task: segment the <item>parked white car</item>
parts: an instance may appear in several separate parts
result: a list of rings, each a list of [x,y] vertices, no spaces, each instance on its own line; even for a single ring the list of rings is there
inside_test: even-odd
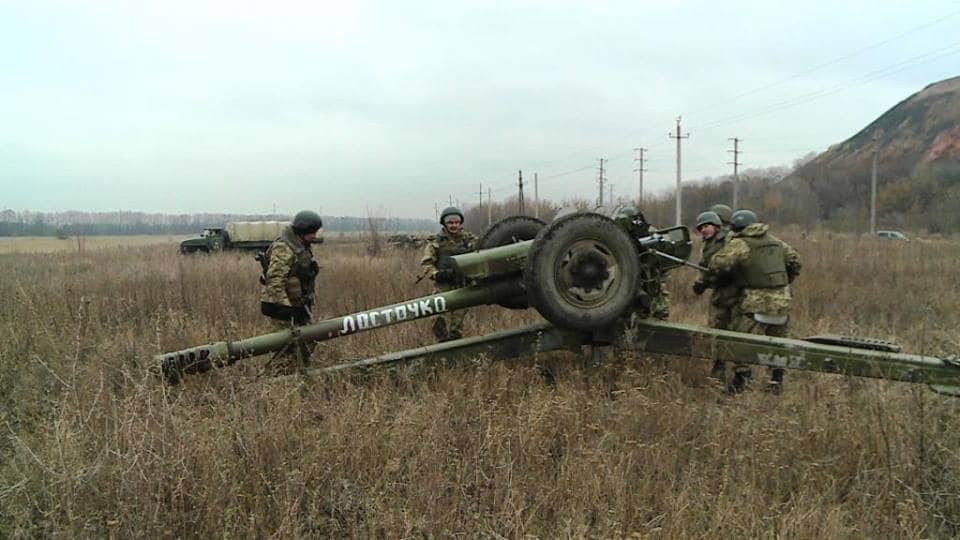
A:
[[[891,230],[881,230],[877,232],[877,237],[882,238],[904,241],[911,241],[906,235],[899,231]]]

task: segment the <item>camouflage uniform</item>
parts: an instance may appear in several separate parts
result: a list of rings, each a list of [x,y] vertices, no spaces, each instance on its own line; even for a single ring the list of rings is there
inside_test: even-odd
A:
[[[704,274],[696,280],[705,287],[712,289],[708,314],[710,327],[725,330],[731,329],[733,311],[740,299],[740,289],[728,277],[725,281],[715,274]],[[699,266],[708,267],[713,256],[727,244],[732,235],[728,227],[723,227],[712,237],[704,241]]]
[[[788,335],[788,317],[792,299],[789,285],[800,272],[801,264],[798,252],[788,244],[768,233],[768,225],[757,222],[749,225],[734,234],[727,244],[712,256],[709,263],[710,274],[714,279],[729,280],[742,289],[739,299],[732,312],[731,330],[747,333],[783,337]],[[735,378],[732,388],[733,392],[742,390],[742,385],[750,376],[750,368],[746,365],[738,363],[735,367]],[[771,370],[771,387],[776,391],[780,391],[784,369],[776,368]]]
[[[446,279],[437,265],[440,258],[454,256],[476,250],[477,237],[468,231],[461,229],[455,234],[450,234],[444,229],[439,234],[429,237],[424,247],[424,253],[420,263],[423,268],[422,276],[434,280],[436,292],[444,292],[463,286],[463,283]],[[433,333],[440,342],[448,341],[461,338],[466,310],[459,310],[438,315],[434,318],[433,327]]]
[[[309,245],[304,245],[289,224],[267,250],[263,259],[264,272],[261,278],[261,312],[269,317],[276,330],[288,329],[293,325],[302,325],[310,323],[310,312],[315,300],[315,280],[319,269]],[[309,364],[312,347],[299,340],[274,355],[267,366],[273,371],[282,372],[298,371]]]
[[[651,317],[665,321],[669,319],[670,305],[670,294],[667,288],[665,273],[660,270],[661,259],[650,252],[641,252],[641,268],[640,285],[645,294],[639,295],[634,313],[641,318]],[[630,231],[633,238],[641,238],[655,234],[657,229],[644,221],[641,225],[632,227]]]

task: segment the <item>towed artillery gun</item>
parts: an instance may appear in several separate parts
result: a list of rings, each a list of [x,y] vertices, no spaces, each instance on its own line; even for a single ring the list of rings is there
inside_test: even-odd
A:
[[[747,334],[657,320],[649,316],[667,272],[687,263],[692,247],[688,230],[681,226],[654,231],[638,212],[600,211],[569,213],[547,225],[533,217],[515,216],[498,222],[482,236],[479,250],[439,261],[455,271],[463,287],[321,321],[312,324],[232,342],[223,341],[155,356],[159,369],[168,383],[178,383],[185,375],[201,373],[251,357],[284,350],[297,340],[315,343],[474,306],[496,304],[509,309],[535,308],[548,322],[396,352],[320,369],[326,373],[435,362],[447,363],[484,356],[498,360],[557,350],[583,351],[584,347],[613,345],[639,351],[786,368],[928,384],[936,392],[960,396],[960,362],[955,357],[941,358],[902,353],[897,345],[885,341],[829,335],[793,339]]]

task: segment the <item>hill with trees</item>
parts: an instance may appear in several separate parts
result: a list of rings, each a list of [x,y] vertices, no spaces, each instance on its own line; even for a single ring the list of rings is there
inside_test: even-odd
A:
[[[927,229],[933,232],[960,230],[960,98],[960,77],[954,77],[928,86],[899,103],[849,139],[832,147],[801,166],[791,176],[788,182],[804,184],[816,199],[820,220],[843,222],[857,220],[869,210],[873,156],[877,158],[878,198],[878,222],[893,225]]]

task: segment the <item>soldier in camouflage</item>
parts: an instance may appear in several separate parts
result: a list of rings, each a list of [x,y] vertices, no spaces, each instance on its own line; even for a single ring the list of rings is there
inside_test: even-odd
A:
[[[733,311],[731,330],[741,332],[787,338],[789,314],[792,299],[789,286],[801,271],[801,262],[798,253],[788,244],[768,233],[768,225],[758,222],[756,214],[749,210],[738,210],[731,218],[733,236],[724,247],[714,254],[709,263],[710,275],[719,280],[729,280],[742,289],[739,300]],[[736,364],[733,379],[728,388],[731,393],[741,392],[751,377],[749,365]],[[782,392],[784,372],[783,368],[772,368],[768,389],[777,395]]]
[[[732,322],[733,312],[740,299],[740,288],[728,278],[722,281],[716,274],[704,273],[694,281],[692,289],[694,293],[699,296],[708,289],[712,289],[709,306],[708,317],[710,327],[730,331]],[[713,256],[727,244],[731,235],[719,214],[714,211],[705,211],[698,216],[695,226],[703,241],[699,266],[708,267]],[[723,361],[715,360],[709,376],[722,381],[725,380],[725,367]],[[712,208],[726,205],[714,205]]]
[[[321,217],[313,211],[305,210],[296,214],[291,224],[286,226],[264,254],[258,257],[263,268],[261,296],[261,312],[269,318],[277,330],[310,323],[312,316],[311,312],[315,298],[315,281],[320,267],[315,260],[310,246],[322,225]],[[269,370],[276,373],[288,373],[300,371],[309,364],[311,349],[303,342],[297,341],[275,355],[267,366]]]
[[[429,237],[425,245],[421,265],[423,269],[422,276],[434,281],[436,292],[443,292],[464,286],[457,279],[453,269],[443,265],[443,258],[475,251],[477,239],[472,233],[463,229],[464,215],[457,207],[448,207],[441,213],[439,221],[443,228],[439,234]],[[440,343],[462,338],[465,310],[459,310],[438,315],[434,318],[433,332]]]
[[[645,294],[639,296],[634,312],[635,316],[642,318],[652,317],[661,320],[668,320],[670,308],[669,300],[670,295],[667,289],[665,277],[656,264],[651,265],[641,265],[641,271],[640,284]],[[617,224],[626,230],[632,238],[638,239],[655,234],[658,230],[647,221],[641,211],[635,206],[617,206],[612,213],[612,217]]]

